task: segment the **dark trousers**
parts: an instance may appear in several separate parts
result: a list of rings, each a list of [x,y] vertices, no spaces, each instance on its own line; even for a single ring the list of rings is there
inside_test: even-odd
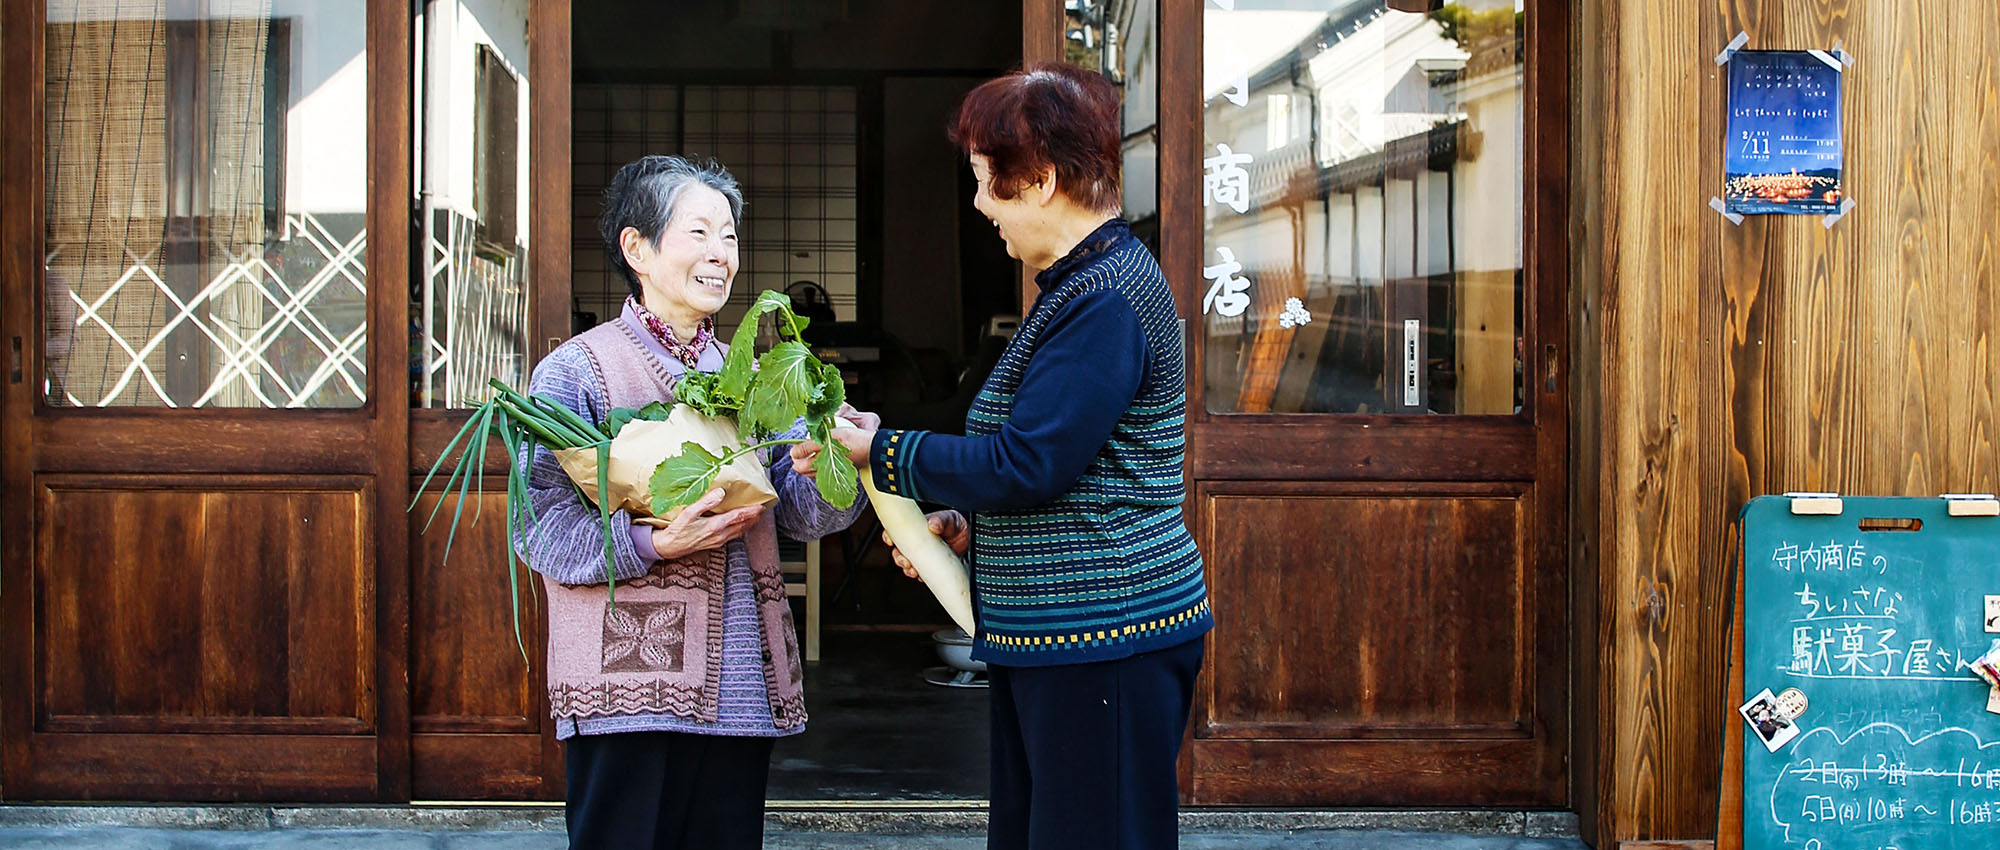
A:
[[[765,793],[774,739],[699,735],[670,732],[636,732],[575,736],[566,742],[567,801],[566,820],[572,850],[640,850],[644,848],[704,850],[756,850],[762,846]]]
[[[1043,667],[990,667],[991,725],[991,796],[988,850],[1155,850],[1178,847],[1176,761],[1188,719],[1194,682],[1203,658],[1203,640],[1199,640],[1114,661]]]

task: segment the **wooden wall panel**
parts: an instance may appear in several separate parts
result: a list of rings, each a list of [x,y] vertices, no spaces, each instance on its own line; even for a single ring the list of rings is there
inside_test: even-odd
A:
[[[1603,598],[1609,586],[1599,580],[1601,565],[1599,509],[1604,455],[1601,446],[1602,379],[1607,338],[1602,327],[1603,294],[1597,286],[1607,251],[1604,230],[1614,223],[1604,208],[1599,176],[1615,161],[1616,147],[1598,142],[1606,129],[1601,121],[1607,98],[1604,61],[1618,52],[1615,29],[1604,26],[1604,3],[1584,2],[1573,8],[1568,36],[1574,52],[1571,100],[1572,124],[1568,231],[1573,279],[1568,291],[1571,415],[1568,420],[1571,452],[1568,558],[1571,605],[1569,622],[1571,645],[1570,715],[1572,722],[1571,801],[1579,817],[1579,834],[1604,849],[1614,814],[1609,800],[1610,738],[1617,724],[1601,711],[1611,647]]]
[[[507,572],[504,493],[468,494],[462,520],[447,560],[444,556],[456,495],[443,498],[443,509],[428,533],[422,529],[439,498],[435,492],[422,495],[408,518],[412,554],[411,623],[411,793],[413,799],[480,800],[559,799],[560,760],[551,768],[546,750],[555,749],[543,694],[544,617],[539,601],[540,581],[531,574],[519,576],[519,615],[527,662],[516,642]]]
[[[1507,485],[1456,495],[1299,495],[1252,485],[1221,495],[1209,489],[1201,503],[1212,540],[1207,556],[1211,589],[1217,598],[1261,601],[1256,617],[1221,617],[1211,644],[1209,691],[1199,701],[1195,735],[1206,738],[1526,737],[1530,699],[1521,662],[1532,627],[1526,573],[1523,488]]]
[[[447,561],[444,557],[456,496],[448,497],[430,532],[422,530],[439,497],[426,492],[409,515],[413,569],[411,641],[413,677],[411,687],[413,732],[538,732],[535,690],[541,680],[530,677],[542,664],[540,582],[533,574],[519,576],[521,639],[534,666],[526,664],[515,637],[504,519],[505,493],[467,496],[464,514]]]
[[[335,478],[301,482],[231,479],[226,487],[213,480],[47,476],[40,481],[36,567],[39,722],[40,731],[168,732],[293,731],[355,734],[370,731],[374,722],[370,486],[366,478]]]
[[[302,470],[338,474],[367,474],[375,446],[371,423],[345,410],[288,410],[279,418],[265,418],[240,410],[178,409],[163,417],[161,410],[144,408],[48,408],[34,418],[32,435],[40,469],[77,473],[244,474],[292,474]],[[311,433],[312,439],[300,439],[301,433]],[[270,451],[272,446],[284,446],[284,451]]]
[[[551,782],[543,767],[543,743],[538,735],[465,733],[431,733],[416,730],[411,737],[411,788],[413,800],[561,800],[559,771],[553,778],[557,789],[553,794],[544,790]]]
[[[1328,800],[1339,800],[1339,807],[1416,808],[1474,806],[1545,807],[1548,773],[1560,782],[1560,765],[1543,765],[1535,755],[1535,741],[1492,739],[1484,740],[1437,740],[1416,748],[1404,740],[1231,740],[1208,742],[1191,750],[1193,779],[1189,801],[1195,805],[1230,805],[1253,799],[1258,805],[1326,808]]]
[[[1598,637],[1608,669],[1587,699],[1599,705],[1596,842],[1716,836],[1722,765],[1731,594],[1740,538],[1736,513],[1752,495],[1802,489],[1909,496],[1996,489],[1994,390],[2000,369],[1989,344],[1996,302],[1994,209],[2000,208],[2000,40],[1987,15],[1913,0],[1736,0],[1715,5],[1598,0],[1577,17],[1576,165],[1579,221],[1575,252],[1578,328],[1592,328],[1591,301],[1601,306],[1601,336],[1582,358],[1598,357],[1595,460],[1602,473],[1595,519]],[[1726,72],[1709,60],[1740,29],[1753,49],[1828,48],[1839,40],[1858,60],[1844,75],[1846,187],[1857,208],[1829,230],[1815,217],[1754,217],[1733,226],[1705,206],[1720,187]]]
[[[1193,709],[1185,789],[1192,805],[1442,805],[1558,805],[1566,786],[1560,679],[1568,648],[1560,627],[1566,596],[1533,567],[1538,541],[1532,522],[1537,493],[1527,482],[1341,482],[1207,481],[1196,484],[1192,512],[1219,612]],[[1255,611],[1220,605],[1226,600],[1254,600]]]
[[[376,739],[370,736],[266,734],[255,735],[159,734],[94,735],[84,734],[40,734],[33,740],[34,755],[41,770],[9,780],[32,790],[21,798],[58,801],[95,800],[148,802],[161,801],[236,801],[250,799],[296,803],[378,801]]]

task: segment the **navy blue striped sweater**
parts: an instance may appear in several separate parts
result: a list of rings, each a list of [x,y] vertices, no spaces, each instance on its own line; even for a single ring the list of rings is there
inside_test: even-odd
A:
[[[1212,626],[1201,558],[1183,520],[1185,367],[1172,294],[1155,260],[1121,220],[1114,218],[1088,236],[1067,256],[1036,277],[1042,292],[971,407],[965,437],[883,429],[872,447],[871,466],[878,488],[912,498],[945,504],[972,513],[974,598],[979,630],[972,657],[1002,665],[1037,666],[1111,660],[1196,639]]]

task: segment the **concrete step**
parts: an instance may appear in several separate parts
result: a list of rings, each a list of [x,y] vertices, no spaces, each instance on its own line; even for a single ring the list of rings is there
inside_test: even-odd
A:
[[[0,846],[12,850],[264,850],[268,848],[287,850],[559,850],[566,846],[560,806],[365,806],[357,807],[0,805]],[[1182,812],[1182,848],[1189,850],[1247,850],[1268,847],[1315,850],[1587,850],[1576,836],[1576,819],[1569,813],[1478,810],[1409,811],[1200,809]],[[891,848],[898,850],[977,850],[984,847],[985,812],[979,806],[774,806],[767,815],[766,849],[777,850]]]

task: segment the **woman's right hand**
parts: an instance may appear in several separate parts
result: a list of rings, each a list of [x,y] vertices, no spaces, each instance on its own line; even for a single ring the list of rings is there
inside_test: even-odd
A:
[[[669,560],[718,547],[743,535],[760,517],[764,509],[761,505],[743,507],[719,514],[708,513],[726,496],[722,488],[714,488],[699,500],[685,507],[666,527],[654,529],[652,536],[654,547],[661,560]]]
[[[971,540],[969,525],[963,515],[953,509],[927,514],[926,519],[929,530],[944,540],[953,552],[962,556],[969,550]],[[908,577],[922,580],[916,569],[903,555],[885,531],[882,540],[889,546],[893,561]]]

